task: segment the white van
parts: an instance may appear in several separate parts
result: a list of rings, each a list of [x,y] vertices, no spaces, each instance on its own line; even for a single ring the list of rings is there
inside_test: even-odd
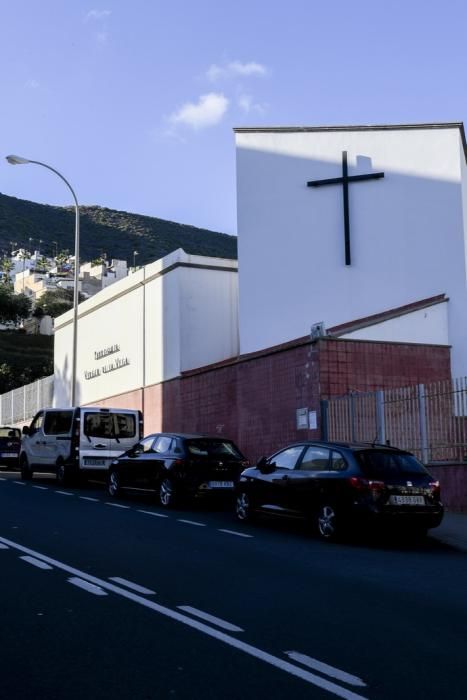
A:
[[[29,426],[24,426],[19,461],[22,479],[31,480],[34,472],[54,472],[59,482],[63,483],[81,474],[88,475],[93,472],[106,472],[111,462],[143,438],[143,422],[142,413],[138,410],[92,407],[65,408],[47,408],[38,412]]]

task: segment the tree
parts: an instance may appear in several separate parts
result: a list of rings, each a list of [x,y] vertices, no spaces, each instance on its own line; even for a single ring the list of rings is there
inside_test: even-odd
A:
[[[15,294],[9,286],[4,285],[0,285],[0,323],[7,323],[11,322],[15,324],[19,323],[23,319],[29,317],[31,310],[31,300],[24,294]]]
[[[0,279],[0,283],[5,286],[12,287],[13,285],[10,277],[10,273],[13,267],[13,263],[9,257],[3,257],[0,264],[0,270],[2,274]]]
[[[40,297],[36,303],[34,314],[36,316],[43,314],[47,314],[54,318],[59,316],[72,308],[73,308],[73,290],[57,288],[56,290],[51,290],[47,291]],[[84,296],[80,294],[79,297],[79,302],[85,300]]]

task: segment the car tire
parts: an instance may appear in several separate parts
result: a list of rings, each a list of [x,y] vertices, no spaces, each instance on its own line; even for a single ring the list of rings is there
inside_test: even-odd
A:
[[[108,482],[108,492],[110,496],[115,498],[119,496],[121,492],[120,476],[118,472],[114,470],[112,470],[109,475]]]
[[[174,506],[176,501],[176,497],[172,480],[168,478],[161,479],[159,486],[159,500],[161,505],[165,508],[170,508]]]
[[[21,456],[20,463],[21,479],[29,481],[33,479],[33,473],[27,458],[24,454]]]
[[[235,503],[235,514],[238,521],[245,522],[252,522],[254,519],[254,512],[252,506],[251,499],[248,493],[244,491],[239,491],[236,496]]]
[[[337,507],[333,503],[326,501],[319,505],[316,515],[316,529],[320,538],[326,541],[336,541],[340,535],[340,520]]]

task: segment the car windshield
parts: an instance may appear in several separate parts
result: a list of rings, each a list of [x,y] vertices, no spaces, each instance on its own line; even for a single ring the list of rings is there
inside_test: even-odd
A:
[[[242,455],[232,442],[219,439],[193,439],[187,440],[186,445],[188,451],[192,456],[229,457],[233,457],[237,459],[242,459]]]
[[[399,475],[420,474],[427,474],[425,467],[412,454],[408,453],[379,450],[363,450],[355,453],[355,457],[359,463],[365,477],[372,479],[383,479],[389,477],[394,477]]]

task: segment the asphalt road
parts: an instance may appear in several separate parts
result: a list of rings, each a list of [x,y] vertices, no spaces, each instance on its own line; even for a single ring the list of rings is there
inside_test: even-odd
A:
[[[104,489],[95,484],[79,489],[59,488],[52,477],[37,476],[31,483],[20,482],[18,472],[0,473],[0,580],[1,602],[0,647],[1,697],[10,700],[191,699],[273,699],[292,698],[401,699],[467,698],[466,648],[467,634],[467,556],[431,540],[421,544],[377,539],[330,545],[311,537],[304,524],[265,519],[253,526],[237,524],[229,512],[200,505],[182,510],[164,511],[147,494],[110,501]]]

